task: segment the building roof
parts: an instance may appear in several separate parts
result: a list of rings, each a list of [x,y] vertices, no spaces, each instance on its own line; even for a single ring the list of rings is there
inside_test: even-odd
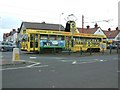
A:
[[[32,29],[45,30],[60,30],[58,29],[62,30],[66,30],[65,29],[61,24],[51,24],[43,22],[43,23],[29,22],[22,22],[20,29],[21,30],[24,25],[24,28],[28,29]]]
[[[98,28],[101,28],[99,27],[95,28],[87,28],[81,29],[83,28],[78,28],[78,30],[80,33],[84,33],[93,34],[97,31]]]
[[[119,34],[120,30],[107,30],[109,31],[103,30],[104,34],[108,37],[106,38],[114,38]]]

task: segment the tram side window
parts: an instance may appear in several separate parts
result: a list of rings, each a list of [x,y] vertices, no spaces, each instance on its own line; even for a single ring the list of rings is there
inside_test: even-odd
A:
[[[86,38],[82,38],[82,42],[83,40],[82,44],[85,45],[87,44],[87,38],[85,37]]]
[[[32,41],[34,39],[34,35],[32,34],[30,34],[30,40]]]
[[[64,40],[64,36],[61,36],[61,40]]]
[[[106,38],[103,38],[103,43],[107,43],[107,42]]]
[[[74,42],[75,44],[79,44],[80,38],[81,37],[73,37]]]
[[[48,35],[40,35],[40,39],[43,40],[47,40],[48,39]]]
[[[92,37],[91,42],[96,42],[96,40],[97,39],[93,38]]]
[[[35,42],[38,42],[38,34],[36,34],[35,37]]]
[[[56,39],[61,40],[61,36],[57,36],[59,37]]]
[[[68,41],[72,40],[71,39],[71,37],[67,36],[66,36],[65,40]]]
[[[80,38],[78,37],[74,37],[72,38],[76,41],[80,40]]]
[[[97,41],[100,42],[102,41],[101,38],[98,38]]]
[[[22,38],[22,42],[25,42],[26,40],[26,38]]]
[[[86,38],[82,38],[82,41],[86,42],[88,40]]]
[[[87,41],[90,42],[93,40],[91,38],[87,38]]]
[[[49,38],[51,40],[56,40],[57,38],[56,37],[58,36],[54,35],[50,35]]]
[[[33,48],[33,42],[30,42],[30,48]]]
[[[62,36],[58,35],[57,40],[64,40],[64,36]]]
[[[26,42],[28,37],[26,34],[24,35],[22,35],[22,42]]]

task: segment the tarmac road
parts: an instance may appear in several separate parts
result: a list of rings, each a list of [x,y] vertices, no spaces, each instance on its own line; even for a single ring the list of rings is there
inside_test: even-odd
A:
[[[2,73],[2,82],[3,88],[118,88],[118,73],[120,72],[118,69],[118,56],[117,54],[103,55],[96,55],[80,57],[78,56],[76,57],[70,56],[65,57],[67,56],[49,55],[45,55],[25,54],[20,54],[22,55],[21,58],[25,60],[29,60],[28,59],[35,62],[35,63],[24,64],[14,65],[6,65],[1,69]],[[5,52],[7,56],[11,55],[11,53]],[[4,60],[4,56],[3,54],[3,58]]]

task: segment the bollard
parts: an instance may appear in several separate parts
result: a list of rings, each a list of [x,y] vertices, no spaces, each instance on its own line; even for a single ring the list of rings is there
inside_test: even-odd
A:
[[[118,52],[118,46],[117,48],[117,54]]]
[[[12,61],[18,61],[20,58],[19,52],[19,48],[14,48],[13,51]]]
[[[55,55],[56,53],[56,49],[54,47],[53,52]]]
[[[71,55],[71,49],[69,47],[69,55]]]
[[[102,54],[104,54],[104,48],[102,48]]]
[[[117,53],[119,53],[119,47],[117,43]]]
[[[92,55],[92,50],[90,46],[90,55]]]
[[[82,47],[80,47],[80,55],[82,55]]]
[[[110,45],[110,55],[112,52],[112,47]]]

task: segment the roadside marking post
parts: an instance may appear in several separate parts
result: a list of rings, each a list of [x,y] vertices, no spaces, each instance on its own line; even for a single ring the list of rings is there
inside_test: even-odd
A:
[[[82,55],[83,51],[82,52],[82,47],[80,47],[80,55]]]
[[[13,51],[12,61],[18,61],[20,58],[19,52],[19,48],[14,48]]]

